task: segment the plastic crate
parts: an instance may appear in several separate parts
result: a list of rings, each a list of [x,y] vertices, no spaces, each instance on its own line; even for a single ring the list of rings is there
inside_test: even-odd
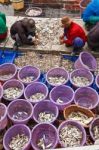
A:
[[[16,56],[16,51],[9,50],[6,50],[2,51],[2,54],[0,58],[0,64],[7,63],[13,63]]]
[[[72,56],[63,54],[62,57],[62,59],[66,59],[71,61],[74,62],[78,59],[78,56]]]

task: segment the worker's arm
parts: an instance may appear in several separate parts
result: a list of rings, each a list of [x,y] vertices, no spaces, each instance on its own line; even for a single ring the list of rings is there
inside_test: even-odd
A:
[[[18,32],[18,34],[24,44],[31,45],[33,45],[33,41],[29,40],[28,39],[26,35],[22,32]]]
[[[73,43],[74,38],[75,40],[75,32],[77,31],[73,31],[70,35],[71,36],[67,39],[64,38],[64,42],[66,45],[70,45],[70,47]],[[67,38],[67,37],[66,36],[66,38]]]

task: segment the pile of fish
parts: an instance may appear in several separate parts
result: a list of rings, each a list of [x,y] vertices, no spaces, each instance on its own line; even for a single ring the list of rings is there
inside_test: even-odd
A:
[[[25,135],[23,134],[19,135],[19,134],[15,136],[15,138],[14,136],[10,142],[9,146],[11,150],[22,150],[24,146],[28,143],[28,137]]]
[[[50,122],[54,120],[55,119],[55,115],[53,113],[49,112],[41,112],[38,117],[39,122]]]
[[[59,135],[61,141],[65,147],[71,147],[76,146],[80,146],[81,141],[82,137],[82,132],[75,126],[71,125],[67,125],[61,129]]]
[[[33,101],[34,102],[38,102],[45,98],[45,95],[42,93],[36,93],[32,95],[32,97],[31,95],[29,99]]]
[[[14,87],[10,87],[12,88],[8,88],[4,90],[4,97],[10,99],[14,99],[18,97],[21,93],[22,90],[20,88]]]

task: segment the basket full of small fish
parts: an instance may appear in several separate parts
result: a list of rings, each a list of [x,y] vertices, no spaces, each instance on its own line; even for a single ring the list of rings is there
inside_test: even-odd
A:
[[[96,77],[95,72],[87,62],[82,61],[78,60],[81,56],[69,59],[67,63],[66,56],[64,60],[59,57],[55,56],[55,60],[51,65],[46,68],[41,69],[44,63],[42,63],[41,68],[39,68],[40,64],[37,66],[35,65],[37,60],[36,58],[35,61],[30,64],[30,62],[24,62],[22,57],[22,63],[23,64],[19,63],[21,59],[17,58],[14,63],[18,62],[19,67],[17,65],[8,63],[0,66],[0,83],[1,81],[0,90],[0,150],[37,150],[41,150],[59,148],[76,147],[88,145],[99,145],[99,90],[97,90],[99,87],[99,73]],[[43,56],[43,54],[38,56],[41,60],[47,58],[47,54]],[[81,63],[84,68],[79,68],[78,63]],[[53,63],[57,62],[56,60],[60,60],[57,66]],[[33,57],[38,55],[33,53]],[[70,65],[69,61],[73,62]],[[92,59],[91,54],[89,55]],[[92,68],[94,65],[92,63]],[[14,69],[9,69],[12,67]],[[94,61],[96,60],[94,57]]]

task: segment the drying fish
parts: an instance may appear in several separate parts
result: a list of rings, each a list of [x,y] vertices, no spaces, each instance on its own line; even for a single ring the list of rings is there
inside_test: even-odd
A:
[[[99,139],[99,126],[95,126],[94,128],[93,126],[93,132],[95,140]]]
[[[82,132],[76,127],[72,125],[68,125],[64,127],[60,130],[59,136],[61,141],[64,145],[66,147],[68,147],[79,146],[82,138]]]
[[[21,89],[20,89],[16,87],[10,87],[12,88],[8,88],[4,90],[4,97],[10,99],[14,99],[18,97],[21,93]]]
[[[38,117],[38,120],[41,122],[50,122],[54,120],[55,119],[55,115],[53,113],[47,112],[41,112]]]
[[[57,103],[62,104],[65,102],[60,98],[59,97],[56,101]]]
[[[22,79],[22,81],[26,83],[30,83],[31,82],[35,79],[34,76],[28,76]]]
[[[74,84],[80,87],[83,87],[89,85],[90,81],[89,82],[88,78],[84,77],[77,76],[77,77],[74,76],[72,80],[73,80]]]
[[[94,145],[99,145],[99,139],[97,139],[96,141],[95,139]]]
[[[48,80],[50,83],[50,84],[54,84],[59,85],[64,84],[66,80],[63,76],[57,77],[59,76],[54,76],[56,77],[49,77]]]
[[[13,137],[9,145],[10,149],[13,150],[22,150],[24,146],[28,143],[28,139],[29,140],[27,136],[23,134],[19,135],[20,134],[16,135],[17,136]]]
[[[27,118],[28,117],[28,113],[24,111],[22,111],[14,113],[13,118],[13,119],[22,120]]]
[[[53,143],[46,143],[46,136],[44,134],[43,137],[40,139],[39,140],[37,144],[39,148],[43,150],[51,148],[52,144]]]
[[[41,15],[41,11],[40,10],[35,8],[31,8],[30,10],[27,10],[26,15],[31,16],[37,16]]]
[[[68,117],[68,119],[79,121],[81,123],[86,125],[90,123],[93,119],[93,117],[89,117],[83,113],[78,111],[76,112],[71,112],[71,113]]]
[[[38,53],[37,54],[33,52],[28,52],[22,56],[19,57],[15,59],[15,63],[17,67],[18,66],[20,68],[24,67],[22,66],[31,65],[37,67],[41,70],[41,71],[46,72],[50,69],[54,67],[59,67],[60,65],[60,59],[61,59],[60,55],[45,54],[42,54],[42,55]]]
[[[33,94],[30,98],[33,102],[37,102],[40,101],[45,98],[45,95],[42,93],[37,93]]]
[[[3,74],[5,75],[0,75],[0,79],[5,80],[9,79],[14,75],[12,74]]]
[[[74,63],[73,62],[69,60],[64,60],[63,58],[62,63],[62,65],[67,71],[72,72],[74,69]]]

